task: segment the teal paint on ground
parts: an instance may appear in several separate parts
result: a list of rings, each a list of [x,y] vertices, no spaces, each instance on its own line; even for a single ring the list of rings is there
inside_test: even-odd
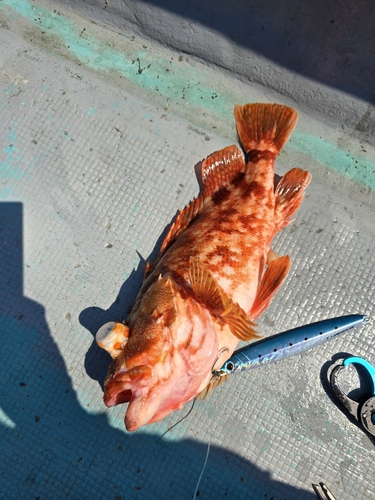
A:
[[[309,134],[295,131],[289,144],[294,149],[299,152],[306,154],[310,156],[323,165],[338,172],[339,173],[348,177],[353,180],[375,191],[375,164],[357,156],[338,148],[331,143],[319,137]]]
[[[9,142],[13,142],[16,138],[17,137],[15,131],[13,130],[11,130],[8,137]]]
[[[193,65],[185,66],[180,59],[171,61],[161,57],[154,57],[151,52],[144,50],[131,50],[127,53],[115,49],[85,33],[71,22],[58,13],[46,10],[25,0],[1,0],[0,9],[6,6],[26,18],[39,29],[58,39],[67,51],[90,69],[100,73],[115,72],[146,91],[162,96],[181,105],[209,113],[219,120],[233,120],[233,95],[224,89],[215,91],[210,79],[195,69]],[[313,135],[296,131],[289,144],[292,149],[310,156],[325,167],[333,170],[375,191],[375,163],[367,161],[359,157],[346,152],[331,143]],[[215,83],[215,88],[219,89],[220,84]]]
[[[6,199],[14,194],[13,185],[7,185],[8,181],[17,180],[28,177],[28,175],[20,166],[22,163],[22,157],[18,154],[19,150],[14,143],[17,139],[17,135],[14,129],[12,128],[8,136],[8,145],[3,150],[3,158],[0,162],[0,177],[3,181],[2,186],[0,191],[0,195]]]
[[[170,60],[153,57],[151,53],[145,50],[135,50],[127,54],[109,47],[106,43],[97,40],[86,33],[82,37],[82,31],[61,15],[31,4],[26,0],[3,0],[2,4],[7,6],[26,18],[38,28],[59,39],[64,47],[83,64],[98,72],[105,72],[115,71],[138,86],[152,92],[157,92],[172,100],[183,100],[191,106],[203,107],[216,115],[221,115],[232,120],[232,114],[233,104],[213,90],[210,81],[208,85],[201,83],[205,78],[203,74],[198,76],[193,66],[184,67],[176,60],[172,68]],[[178,67],[178,73],[174,73],[176,63]]]
[[[14,147],[16,146],[10,145],[9,146],[3,149],[3,152],[10,155],[13,153],[19,151]]]

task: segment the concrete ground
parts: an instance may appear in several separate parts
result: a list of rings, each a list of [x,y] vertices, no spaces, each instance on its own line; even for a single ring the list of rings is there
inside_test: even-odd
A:
[[[326,117],[321,103],[314,112],[314,91],[303,105],[302,81],[295,75],[297,100],[290,91],[283,93],[278,77],[273,85],[252,82],[213,61],[205,63],[202,55],[180,51],[176,42],[167,47],[136,30],[130,22],[120,29],[103,17],[106,27],[100,25],[99,2],[82,2],[79,17],[70,2],[0,0],[0,148],[1,288],[0,332],[3,340],[0,395],[1,469],[1,497],[8,499],[138,499],[192,498],[211,442],[208,459],[199,488],[199,498],[272,499],[315,499],[311,484],[324,480],[337,498],[375,499],[372,465],[375,444],[332,402],[326,378],[331,363],[349,353],[375,362],[372,322],[314,350],[246,374],[235,375],[204,401],[198,401],[189,416],[164,435],[190,409],[190,404],[161,422],[128,434],[123,427],[125,407],[106,409],[102,401],[102,384],[110,358],[96,346],[92,336],[105,321],[123,319],[141,284],[145,259],[154,253],[160,236],[177,211],[199,192],[193,166],[208,154],[237,140],[232,112],[234,103],[273,101],[296,106],[301,118],[292,138],[278,158],[276,170],[280,175],[296,165],[309,170],[314,178],[294,223],[277,236],[274,250],[292,257],[293,267],[285,285],[259,323],[262,334],[266,336],[321,319],[353,313],[374,314],[375,156],[370,128],[373,105],[364,80],[361,91],[335,87],[330,81],[315,80],[311,88],[320,88],[346,106],[347,119],[330,107]],[[109,1],[100,7],[107,12],[112,5],[119,21],[119,2]],[[362,128],[355,126],[352,113],[362,118]],[[268,48],[260,59],[265,65],[271,56]],[[161,2],[159,14],[172,13]],[[219,24],[208,30],[218,36]],[[233,51],[239,40],[232,40]]]

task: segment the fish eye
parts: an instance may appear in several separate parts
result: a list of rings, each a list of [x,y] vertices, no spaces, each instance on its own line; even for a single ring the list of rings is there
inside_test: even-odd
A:
[[[109,322],[102,326],[98,331],[96,335],[96,341],[98,345],[109,353],[114,360],[120,353],[124,347],[127,342],[129,334],[129,328],[125,324],[116,322]]]
[[[96,335],[96,341],[98,342],[102,342],[109,337],[109,336],[114,330],[116,326],[116,322],[108,322],[99,329]]]

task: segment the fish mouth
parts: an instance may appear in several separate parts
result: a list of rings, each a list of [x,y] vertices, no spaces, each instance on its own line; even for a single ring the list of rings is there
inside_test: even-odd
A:
[[[103,399],[106,406],[109,407],[113,407],[118,405],[121,404],[130,402],[132,398],[132,393],[131,389],[126,389],[118,392],[113,390],[107,390],[106,388]]]
[[[125,372],[118,373],[106,383],[104,395],[103,399],[106,406],[111,407],[124,403],[129,403],[127,408],[124,422],[127,430],[131,432],[148,423],[153,417],[157,409],[154,404],[149,404],[148,398],[150,389],[153,381],[153,371],[152,367],[148,365],[144,365]],[[144,403],[147,399],[147,404]]]
[[[131,403],[135,398],[140,396],[144,391],[145,388],[149,385],[153,375],[153,368],[149,365],[141,365],[143,366],[136,367],[126,371],[119,372],[106,383],[104,395],[103,399],[106,406],[111,407],[124,403]]]
[[[127,431],[132,432],[139,428],[139,424],[135,421],[129,421],[128,414],[128,410],[133,402],[136,398],[131,389],[117,390],[111,386],[108,389],[106,388],[103,399],[106,406],[109,407],[113,407],[125,403],[129,403],[128,408],[126,411],[124,423]]]

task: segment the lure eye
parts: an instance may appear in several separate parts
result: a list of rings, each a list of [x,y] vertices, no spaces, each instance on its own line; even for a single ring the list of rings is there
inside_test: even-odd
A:
[[[232,372],[233,371],[235,367],[234,368],[234,363],[230,361],[227,363],[226,364],[226,369],[230,372]]]
[[[109,322],[102,326],[98,331],[95,338],[98,345],[109,353],[113,359],[117,358],[120,353],[121,353],[127,342],[129,334],[129,328],[122,323],[114,322]]]

